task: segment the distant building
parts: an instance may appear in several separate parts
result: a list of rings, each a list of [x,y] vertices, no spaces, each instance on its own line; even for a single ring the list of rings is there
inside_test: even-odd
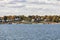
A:
[[[23,22],[25,22],[25,20],[20,21]]]
[[[36,20],[34,19],[30,20],[33,22]]]
[[[41,20],[41,18],[35,18],[34,22],[40,22]]]
[[[49,22],[49,19],[44,19],[44,22]]]
[[[14,21],[21,21],[21,18],[19,17],[15,17]]]

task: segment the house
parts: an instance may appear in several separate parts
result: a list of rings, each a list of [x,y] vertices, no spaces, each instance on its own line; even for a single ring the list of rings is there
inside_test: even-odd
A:
[[[49,22],[51,20],[47,19],[44,19],[44,22]]]
[[[14,21],[21,21],[21,18],[18,16],[14,18]]]
[[[41,18],[37,17],[39,18],[35,18],[34,22],[38,22],[38,24],[41,20]]]
[[[34,22],[35,19],[32,19],[31,22]]]
[[[8,22],[12,22],[12,20],[10,19],[5,20]]]

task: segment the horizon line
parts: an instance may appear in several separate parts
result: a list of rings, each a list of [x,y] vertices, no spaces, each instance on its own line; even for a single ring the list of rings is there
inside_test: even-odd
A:
[[[9,16],[60,16],[60,15],[2,15],[4,16],[0,16],[0,17]]]

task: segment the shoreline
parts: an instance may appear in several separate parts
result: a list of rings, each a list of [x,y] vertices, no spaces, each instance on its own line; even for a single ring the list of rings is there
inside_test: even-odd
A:
[[[34,22],[30,23],[24,23],[26,22],[22,23],[24,22],[20,23],[0,23],[1,24],[60,24],[60,22],[58,23],[51,23],[47,22],[43,23],[34,23],[36,22],[32,23]]]
[[[23,15],[19,15],[21,16],[6,16],[0,17],[0,24],[60,24],[60,16],[55,15],[53,16],[47,16],[49,15],[41,16],[37,16],[39,15],[33,16],[35,15],[31,16],[27,16],[27,17]]]

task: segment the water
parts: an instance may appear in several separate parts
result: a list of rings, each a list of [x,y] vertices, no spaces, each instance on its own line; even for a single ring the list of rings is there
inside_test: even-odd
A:
[[[52,24],[54,25],[50,24],[1,24],[0,27],[0,40],[60,40],[60,24]]]

